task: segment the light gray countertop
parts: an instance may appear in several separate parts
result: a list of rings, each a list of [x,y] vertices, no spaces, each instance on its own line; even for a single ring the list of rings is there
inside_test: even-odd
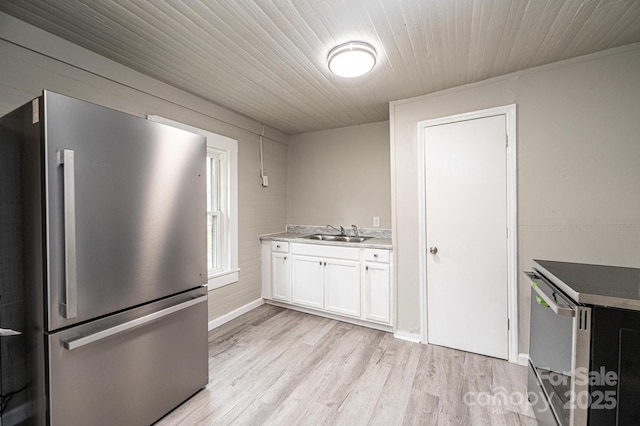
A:
[[[337,246],[360,248],[392,249],[392,243],[391,238],[371,238],[359,243],[351,242],[345,242],[327,241],[307,239],[303,238],[305,236],[311,233],[301,233],[281,232],[283,233],[269,234],[260,236],[260,241],[284,241],[292,243],[299,243],[320,245]]]

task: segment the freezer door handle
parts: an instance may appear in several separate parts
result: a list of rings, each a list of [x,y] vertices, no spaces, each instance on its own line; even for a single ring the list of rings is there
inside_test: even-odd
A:
[[[58,166],[63,166],[63,181],[64,235],[65,268],[64,289],[64,301],[61,305],[63,318],[70,319],[77,317],[77,291],[76,268],[76,248],[75,193],[75,159],[73,150],[63,149],[58,152]]]
[[[207,302],[208,295],[203,295],[185,302],[175,305],[147,315],[89,335],[77,338],[62,341],[63,347],[68,350],[74,350],[101,340],[127,331],[132,329],[149,323],[200,303]]]

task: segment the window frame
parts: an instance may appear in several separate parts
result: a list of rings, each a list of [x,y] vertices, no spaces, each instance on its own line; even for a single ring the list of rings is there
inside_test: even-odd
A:
[[[208,291],[210,291],[239,281],[238,252],[238,144],[237,140],[155,115],[147,115],[148,120],[155,121],[198,134],[206,138],[206,153],[207,161],[213,154],[220,157],[220,168],[219,173],[221,180],[222,204],[220,208],[222,212],[222,223],[218,248],[222,248],[221,267],[215,270],[208,271]],[[206,217],[208,222],[209,212],[209,206],[207,205]]]

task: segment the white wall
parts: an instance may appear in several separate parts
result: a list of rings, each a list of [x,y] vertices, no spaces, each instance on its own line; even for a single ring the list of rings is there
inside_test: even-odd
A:
[[[515,103],[517,107],[518,167],[518,205],[519,271],[528,270],[532,258],[631,266],[640,266],[640,44],[616,49],[422,97],[392,103],[390,107],[391,137],[393,233],[395,246],[398,295],[398,330],[414,333],[420,333],[419,289],[418,238],[418,196],[417,121]],[[519,339],[521,352],[528,352],[529,302],[529,283],[520,273],[519,288]]]
[[[371,228],[373,216],[380,217],[380,227],[389,229],[391,225],[389,129],[389,122],[386,121],[296,135],[292,137],[289,147],[290,153],[289,198],[288,223],[306,225],[341,225],[346,227],[354,224],[360,227]]]
[[[257,235],[281,231],[286,224],[288,136],[279,130],[266,127],[264,144],[265,170],[269,174],[270,184],[268,188],[260,187],[258,135],[262,129],[261,123],[150,78],[4,14],[0,12],[0,116],[38,96],[46,89],[89,101],[140,116],[155,114],[239,140],[239,257],[240,279],[237,283],[209,292],[209,320],[214,319],[261,297],[260,245]]]

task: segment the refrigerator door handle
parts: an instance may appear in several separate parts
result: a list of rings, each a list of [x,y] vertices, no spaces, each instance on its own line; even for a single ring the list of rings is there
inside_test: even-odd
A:
[[[202,303],[207,301],[208,295],[203,295],[190,300],[161,310],[127,322],[83,337],[62,341],[63,347],[68,350],[74,350],[101,340],[146,324],[166,316],[190,307],[197,304]]]
[[[71,319],[77,317],[77,295],[76,262],[75,195],[75,159],[73,150],[63,149],[58,152],[58,165],[63,167],[63,176],[64,232],[65,270],[64,297],[64,303],[62,303],[62,314],[64,318]]]

